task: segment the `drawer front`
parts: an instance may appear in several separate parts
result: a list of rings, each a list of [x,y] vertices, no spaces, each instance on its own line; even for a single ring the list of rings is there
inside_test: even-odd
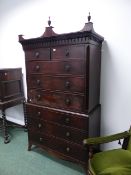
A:
[[[85,82],[84,77],[78,77],[62,76],[47,76],[39,75],[35,74],[37,75],[30,75],[27,79],[28,89],[33,88],[38,89],[36,88],[41,88],[45,90],[56,90],[67,91],[78,92],[82,93],[85,92]]]
[[[1,95],[1,101],[5,101],[14,99],[15,98],[22,97],[23,95],[23,91],[22,87],[21,82],[20,80],[17,80],[13,81],[3,81],[1,84],[1,92],[2,90]]]
[[[27,75],[32,74],[54,74],[52,75],[57,74],[73,74],[77,75],[76,74],[80,75],[82,74],[83,76],[84,72],[84,61],[78,60],[74,60],[76,61],[69,60],[71,61],[62,61],[64,62],[56,61],[35,61],[35,62],[33,61],[29,62],[31,61],[26,62],[26,65]]]
[[[53,122],[57,124],[71,127],[80,129],[81,130],[87,131],[88,133],[88,127],[89,117],[81,116],[83,115],[77,115],[75,112],[74,114],[66,113],[61,111],[53,110],[47,108],[41,107],[34,105],[30,105],[26,104],[26,108],[27,116],[28,118],[32,118],[41,120],[45,120],[49,122]]]
[[[69,93],[57,92],[50,91],[36,90],[30,90],[28,93],[28,101],[31,103],[35,104],[44,105],[49,107],[53,107],[55,108],[71,110],[76,112],[77,111],[83,111],[84,107],[84,96],[82,95],[76,95],[76,94],[74,95]]]
[[[46,148],[49,148],[55,151],[63,154],[69,157],[71,157],[78,160],[82,161],[86,161],[87,159],[87,153],[86,149],[85,149],[82,147],[76,144],[72,144],[71,142],[68,142],[64,140],[50,136],[49,135],[41,134],[35,132],[33,133],[34,132],[29,132],[29,140],[30,140],[35,143],[40,145]]]
[[[22,74],[21,69],[6,69],[4,70],[0,70],[0,81],[7,81],[14,80],[18,80],[22,78]]]
[[[71,127],[61,125],[51,122],[49,122],[42,120],[31,118],[29,116],[28,121],[28,129],[31,130],[41,133],[43,133],[57,137],[73,142],[77,143],[82,145],[83,143],[83,141],[86,137],[87,139],[87,133],[82,131],[83,130],[79,130]]]
[[[37,49],[29,50],[25,51],[25,59],[28,60],[50,60],[50,48],[39,48]]]
[[[85,47],[82,45],[74,45],[72,46],[67,46],[55,47],[51,48],[51,55],[52,59],[64,59],[73,58],[77,58],[84,59],[85,57]]]

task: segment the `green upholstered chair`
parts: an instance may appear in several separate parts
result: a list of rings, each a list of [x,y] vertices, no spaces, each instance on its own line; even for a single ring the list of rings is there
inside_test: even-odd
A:
[[[89,155],[88,172],[86,172],[90,175],[131,175],[131,127],[130,130],[120,133],[108,136],[102,137],[90,138],[84,139],[83,143],[88,147],[89,151]],[[118,149],[109,150],[95,153],[93,155],[93,146],[97,144],[101,144],[111,142],[117,140],[119,140],[119,142],[122,138],[122,147]]]

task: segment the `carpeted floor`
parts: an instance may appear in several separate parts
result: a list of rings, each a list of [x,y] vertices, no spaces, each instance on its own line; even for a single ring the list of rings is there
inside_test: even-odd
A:
[[[42,150],[38,148],[36,148],[31,151],[27,151],[28,141],[27,136],[27,132],[24,132],[24,129],[18,128],[11,128],[9,131],[11,138],[11,142],[7,144],[4,144],[2,134],[0,130],[0,175],[84,175],[85,173],[82,167],[72,163],[58,159],[48,155],[47,153]]]

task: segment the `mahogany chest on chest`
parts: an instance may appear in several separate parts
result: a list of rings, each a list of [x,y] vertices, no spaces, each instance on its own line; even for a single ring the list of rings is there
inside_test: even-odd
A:
[[[19,34],[19,42],[22,44],[25,55],[27,87],[27,95],[28,97],[26,105],[26,110],[28,126],[29,150],[33,144],[41,147],[50,153],[67,160],[84,165],[87,165],[87,151],[83,144],[83,139],[92,136],[98,136],[100,129],[100,106],[99,102],[100,90],[100,78],[101,56],[101,48],[103,37],[95,33],[93,29],[93,24],[89,21],[81,31],[72,33],[62,34],[57,34],[52,30],[52,26],[47,27],[44,33],[41,37],[29,39],[25,39]]]

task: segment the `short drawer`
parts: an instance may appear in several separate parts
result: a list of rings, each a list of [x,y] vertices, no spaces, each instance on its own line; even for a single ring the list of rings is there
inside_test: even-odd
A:
[[[84,95],[67,93],[59,92],[50,91],[38,90],[29,90],[28,93],[28,100],[29,102],[34,104],[45,105],[45,106],[57,108],[62,109],[67,109],[73,111],[78,111],[82,112],[84,109]]]
[[[67,45],[69,46],[65,46],[55,47],[51,48],[51,55],[52,59],[64,59],[73,58],[77,58],[84,59],[85,57],[85,49],[84,45],[70,45],[72,46]]]
[[[22,72],[21,68],[15,69],[11,68],[13,69],[0,69],[0,81],[7,81],[14,80],[18,80],[22,78]]]
[[[50,108],[37,106],[38,105],[34,105],[27,103],[26,106],[27,117],[36,119],[45,120],[50,122],[54,122],[58,124],[71,127],[81,129],[79,130],[83,130],[87,132],[88,132],[89,120],[89,115],[85,116],[81,114],[75,113],[71,113],[67,111],[63,111],[55,110]]]
[[[64,140],[57,138],[44,134],[40,134],[35,132],[36,133],[30,132],[29,133],[29,139],[31,142],[35,142],[37,144],[55,151],[61,153],[66,156],[71,157],[78,160],[82,161],[86,161],[87,159],[87,152],[85,148],[81,146],[76,144],[72,144],[71,142],[68,142]]]
[[[47,74],[51,75],[58,74],[72,74],[79,75],[84,74],[84,65],[85,67],[84,61],[79,60],[75,59],[77,60],[63,61],[30,61],[26,62],[26,65],[27,75],[32,74]]]
[[[39,48],[37,49],[29,50],[25,51],[25,59],[28,60],[50,60],[50,48]]]
[[[51,122],[48,121],[31,118],[29,116],[28,121],[28,129],[31,130],[38,132],[47,134],[67,140],[71,142],[74,142],[82,145],[83,144],[83,140],[88,137],[87,136],[88,134],[82,130],[76,129],[75,128],[66,126]]]
[[[83,76],[49,76],[39,75],[35,74],[37,75],[30,75],[27,79],[28,88],[31,89],[36,88],[34,89],[41,88],[44,90],[59,90],[64,91],[79,92],[81,93],[85,92],[85,80]]]

